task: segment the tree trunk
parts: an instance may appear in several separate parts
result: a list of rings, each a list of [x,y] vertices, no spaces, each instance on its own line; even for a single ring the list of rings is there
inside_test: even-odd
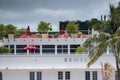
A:
[[[120,69],[117,63],[117,79],[120,80]]]
[[[120,67],[118,70],[118,80],[120,80]]]
[[[120,70],[119,66],[118,57],[116,55],[115,59],[116,57],[116,63],[117,75],[117,79],[120,80]]]

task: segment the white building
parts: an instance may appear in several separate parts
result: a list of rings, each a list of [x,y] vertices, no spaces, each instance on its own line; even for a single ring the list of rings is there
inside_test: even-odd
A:
[[[96,62],[88,68],[87,65],[87,64],[89,60],[88,56],[88,52],[87,52],[84,54],[76,54],[74,53],[77,46],[82,45],[86,38],[16,38],[14,39],[5,39],[2,41],[0,42],[2,43],[7,47],[12,49],[12,53],[8,55],[0,55],[0,80],[103,80],[102,70],[102,66],[101,63],[109,63],[113,65],[113,69],[112,74],[110,79],[113,80],[115,80],[116,76],[115,78],[115,60],[113,56],[110,51],[110,48],[108,49],[104,55],[100,58],[99,58],[97,62]],[[37,48],[37,50],[23,50],[24,47],[26,47],[26,45],[35,45]]]

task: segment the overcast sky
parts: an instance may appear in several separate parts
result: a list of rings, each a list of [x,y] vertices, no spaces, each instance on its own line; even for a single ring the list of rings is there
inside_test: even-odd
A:
[[[58,30],[59,25],[59,21],[74,20],[79,20],[83,21],[87,20],[91,20],[91,18],[95,18],[100,19],[100,16],[103,15],[108,15],[109,13],[109,4],[113,4],[113,5],[117,6],[119,0],[0,0],[0,24],[12,24],[16,26],[16,27],[23,28],[21,27],[27,28],[28,24],[30,27],[31,31],[36,31],[38,23],[41,21],[43,21],[48,22],[52,24],[54,30]]]

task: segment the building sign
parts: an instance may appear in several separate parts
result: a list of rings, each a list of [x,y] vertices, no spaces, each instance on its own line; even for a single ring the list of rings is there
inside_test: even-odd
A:
[[[65,57],[64,60],[64,62],[87,62],[88,60],[88,58],[84,57],[83,58],[81,57],[77,58],[79,57]]]

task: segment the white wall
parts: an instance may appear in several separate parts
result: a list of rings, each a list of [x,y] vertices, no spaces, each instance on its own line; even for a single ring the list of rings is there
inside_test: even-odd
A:
[[[73,69],[75,70],[71,69],[73,70],[69,69],[64,70],[66,69],[47,69],[45,70],[6,70],[2,71],[3,76],[3,80],[30,80],[29,77],[29,73],[30,71],[34,72],[41,71],[42,73],[42,80],[58,80],[58,71],[63,71],[64,76],[63,74],[64,80],[65,80],[65,71],[70,71],[71,79],[69,80],[85,80],[85,71],[90,71],[91,76],[91,80],[92,80],[92,71],[97,71],[95,70],[89,70],[85,69],[87,70],[83,69]],[[100,70],[96,70],[98,71],[98,80],[102,80],[102,75]],[[115,80],[115,79],[114,72],[110,79],[111,80]]]
[[[29,80],[29,75],[28,71],[20,70],[6,70],[2,71],[3,76],[3,80]]]

